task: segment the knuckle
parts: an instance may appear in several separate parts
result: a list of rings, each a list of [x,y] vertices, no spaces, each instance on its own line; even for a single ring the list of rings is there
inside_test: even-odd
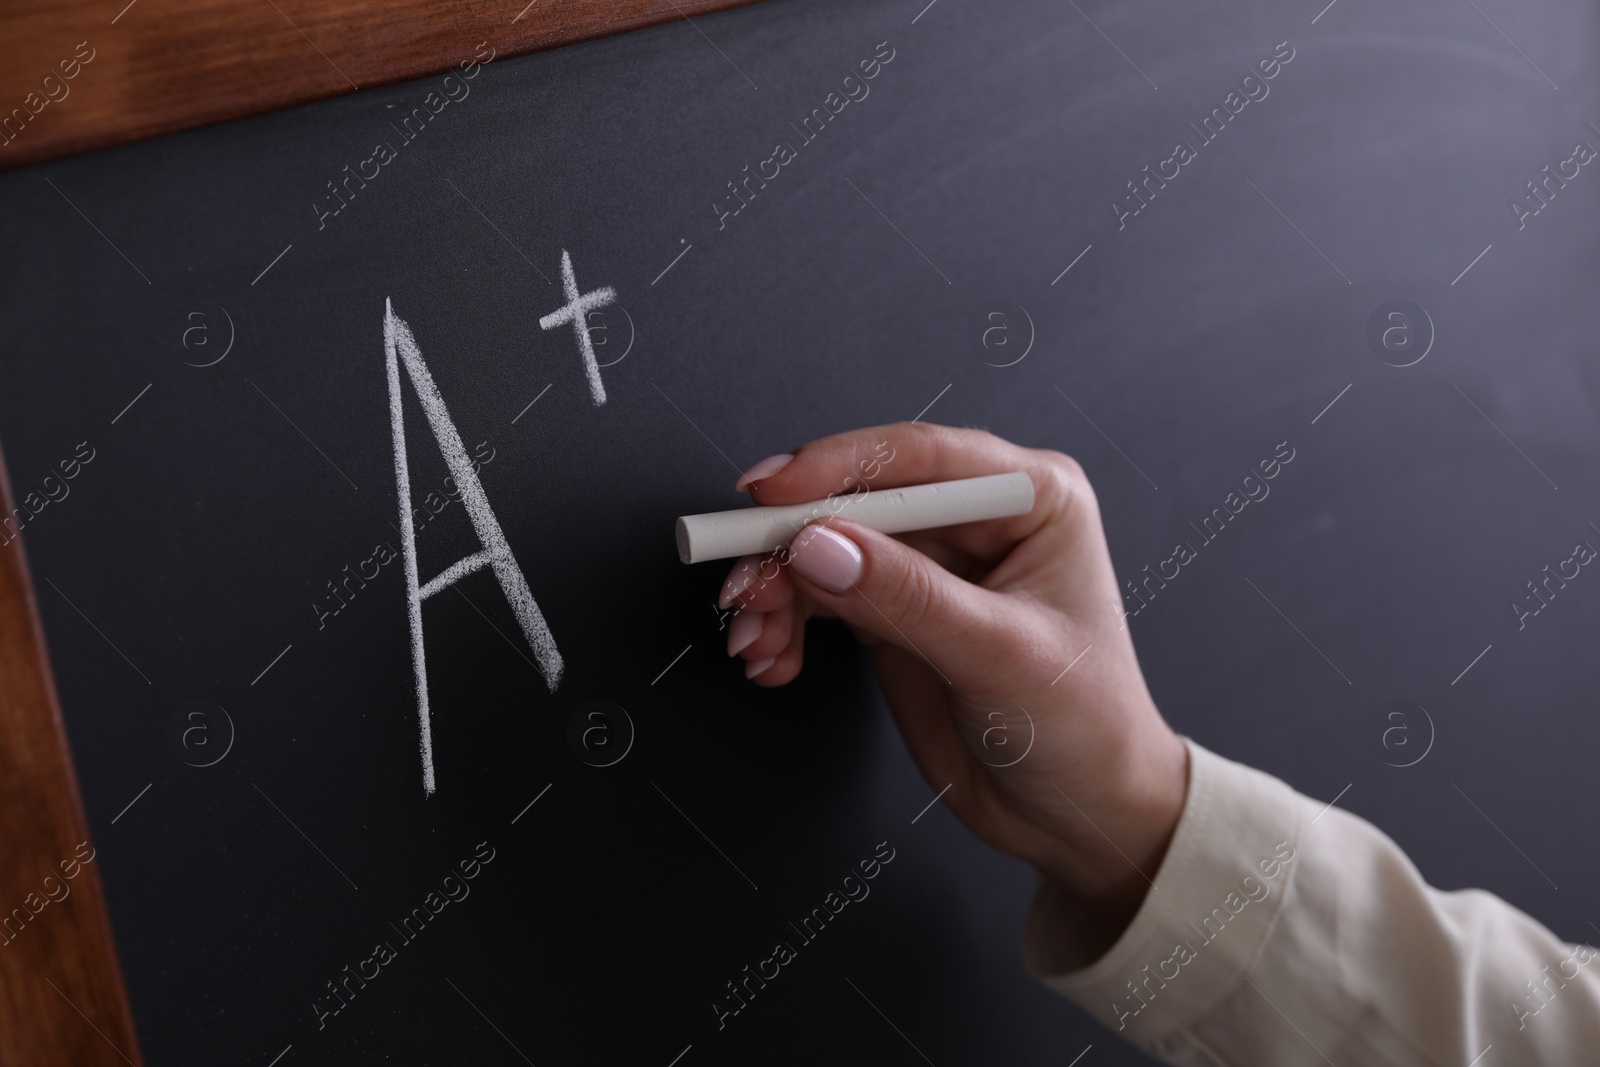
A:
[[[1038,487],[1060,503],[1065,503],[1077,496],[1093,501],[1094,497],[1093,487],[1082,465],[1072,456],[1053,450],[1040,450],[1036,453],[1043,461],[1043,467],[1048,485]]]
[[[1075,481],[1087,483],[1087,479],[1085,471],[1079,462],[1072,456],[1055,450],[1045,450],[1043,454],[1047,461],[1049,466],[1058,476]]]

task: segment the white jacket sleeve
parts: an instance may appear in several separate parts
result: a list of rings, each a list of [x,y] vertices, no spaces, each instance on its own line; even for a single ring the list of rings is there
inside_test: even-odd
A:
[[[1600,1063],[1600,952],[1562,942],[1536,921],[1493,895],[1477,890],[1446,892],[1431,888],[1394,842],[1361,818],[1301,795],[1276,778],[1222,758],[1190,741],[1189,793],[1173,841],[1142,907],[1119,941],[1092,966],[1065,974],[1052,960],[1067,957],[1061,899],[1044,883],[1033,902],[1022,941],[1028,971],[1132,1042],[1170,1064],[1242,1067],[1440,1065],[1488,1067]]]

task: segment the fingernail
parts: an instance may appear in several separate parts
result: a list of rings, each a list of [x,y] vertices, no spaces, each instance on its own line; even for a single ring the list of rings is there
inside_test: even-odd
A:
[[[852,541],[837,532],[820,525],[810,525],[795,538],[790,547],[790,564],[805,578],[835,593],[841,593],[851,588],[860,578],[863,567],[863,556],[859,547]]]
[[[746,667],[746,675],[747,679],[753,679],[758,675],[770,668],[776,661],[776,656],[749,662]]]
[[[763,632],[765,614],[745,611],[737,615],[730,625],[729,632],[727,653],[730,657],[735,656],[756,640]]]
[[[758,556],[746,556],[733,569],[726,580],[718,600],[719,609],[726,609],[748,591],[758,576],[758,567],[762,558]]]
[[[762,460],[745,471],[739,478],[735,486],[736,491],[746,492],[753,483],[776,473],[793,460],[793,454],[786,453],[772,456]]]

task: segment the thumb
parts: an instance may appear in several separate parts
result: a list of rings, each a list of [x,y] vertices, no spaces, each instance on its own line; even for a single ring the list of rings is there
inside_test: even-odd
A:
[[[961,579],[923,553],[887,535],[852,522],[836,519],[807,526],[790,544],[788,560],[797,584],[822,607],[856,628],[924,659],[948,682],[965,687],[989,675],[1014,652],[1015,606],[1001,595]]]

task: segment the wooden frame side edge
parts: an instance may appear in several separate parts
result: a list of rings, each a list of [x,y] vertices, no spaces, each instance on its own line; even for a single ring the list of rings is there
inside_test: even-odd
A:
[[[17,908],[31,917],[24,923],[0,924],[0,1063],[143,1065],[96,861],[81,862],[80,843],[91,841],[20,533],[0,548],[0,837],[7,859],[0,867],[0,917],[14,920]],[[0,456],[0,515],[11,516],[14,501],[4,459]]]

